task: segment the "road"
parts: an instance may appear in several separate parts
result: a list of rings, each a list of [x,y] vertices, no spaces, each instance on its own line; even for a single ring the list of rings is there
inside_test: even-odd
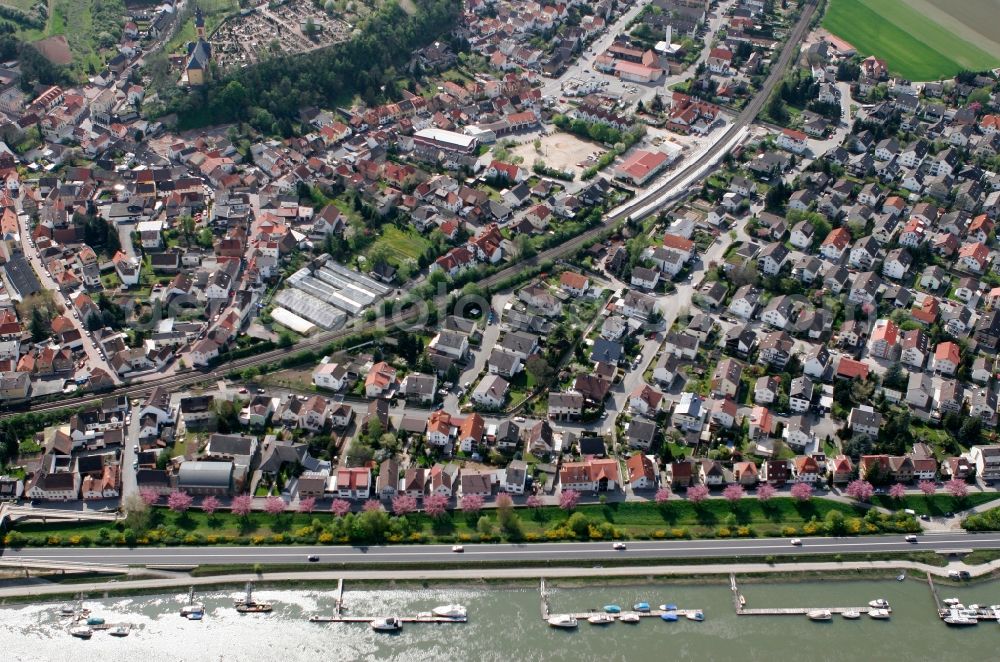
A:
[[[677,184],[699,176],[721,156],[723,151],[753,122],[784,73],[800,42],[806,33],[816,7],[811,3],[804,8],[801,16],[761,89],[729,127],[718,135],[715,143],[682,168],[659,180],[648,190],[629,204],[610,213],[601,224],[553,248],[541,252],[529,259],[522,260],[478,282],[479,286],[487,289],[535,265],[564,258],[619,226],[630,218],[637,220],[664,211],[670,201],[662,199],[666,193],[680,195]],[[229,362],[214,371],[189,371],[161,379],[119,387],[108,393],[123,393],[133,397],[143,397],[159,385],[173,390],[208,381],[215,381],[230,371],[269,363],[286,357],[295,349],[314,349],[323,347],[328,343],[355,335],[360,329],[349,327],[336,331],[321,333],[298,343],[292,348],[280,349]],[[98,402],[100,397],[81,396],[52,402],[32,403],[32,411],[43,411]],[[383,320],[384,329],[404,326],[420,317],[420,307],[415,306]],[[448,293],[435,299],[434,304],[439,310],[447,303]],[[3,411],[0,418],[11,416],[13,412]]]
[[[232,547],[120,548],[60,548],[4,550],[0,559],[8,561],[17,559],[95,564],[161,565],[276,564],[305,562],[308,555],[319,555],[320,563],[355,564],[381,564],[390,563],[425,564],[517,561],[540,562],[568,560],[600,562],[605,559],[671,559],[725,557],[760,557],[793,553],[797,556],[885,552],[933,551],[942,553],[974,549],[992,549],[1000,547],[1000,534],[949,534],[920,536],[918,543],[907,543],[903,536],[875,536],[848,538],[805,538],[801,547],[794,547],[785,539],[734,539],[678,541],[631,541],[626,551],[612,551],[610,542],[514,544],[468,544],[462,554],[453,553],[449,545],[410,545],[359,547],[337,546]]]
[[[43,288],[51,292],[57,303],[66,304],[62,293],[41,261],[36,244],[31,237],[31,231],[28,224],[29,216],[21,211],[21,200],[20,196],[17,201],[19,230],[21,234],[21,249],[35,271]],[[71,305],[66,305],[66,312],[65,316],[81,334],[83,349],[86,355],[89,368],[100,368],[108,373],[115,383],[120,384],[121,380],[116,370],[111,367],[98,350],[94,341],[82,321]]]

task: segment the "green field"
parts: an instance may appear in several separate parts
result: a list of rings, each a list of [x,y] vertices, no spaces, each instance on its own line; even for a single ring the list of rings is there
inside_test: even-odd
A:
[[[914,81],[930,81],[952,76],[960,70],[983,70],[1000,66],[1000,52],[994,49],[987,51],[972,42],[984,43],[979,28],[955,21],[949,21],[950,27],[932,18],[933,10],[920,2],[907,3],[903,0],[830,0],[823,22],[823,27],[849,42],[862,54],[873,55],[886,60],[892,73]],[[990,0],[963,0],[962,4],[986,3]],[[978,14],[962,14],[965,21]]]
[[[393,225],[385,225],[382,234],[368,251],[370,255],[373,251],[378,252],[384,248],[390,261],[398,267],[408,259],[417,260],[431,246],[431,242],[412,228],[402,229]]]

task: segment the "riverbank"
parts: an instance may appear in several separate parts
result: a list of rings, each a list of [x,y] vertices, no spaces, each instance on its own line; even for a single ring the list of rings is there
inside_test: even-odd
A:
[[[78,594],[115,596],[167,591],[194,587],[200,589],[232,587],[254,582],[262,586],[279,585],[284,587],[334,585],[340,580],[380,587],[399,586],[403,583],[439,583],[466,586],[471,582],[489,582],[504,584],[527,580],[571,580],[576,582],[599,583],[614,579],[643,577],[647,582],[660,578],[698,580],[712,576],[712,584],[731,573],[744,577],[780,576],[782,581],[798,574],[805,580],[820,577],[857,578],[867,576],[884,577],[902,570],[935,576],[936,582],[948,584],[948,573],[953,570],[965,570],[974,578],[992,578],[1000,574],[1000,559],[973,567],[957,561],[941,566],[900,559],[879,561],[858,560],[780,563],[714,563],[701,565],[688,563],[609,567],[598,566],[580,567],[441,568],[413,570],[389,569],[344,570],[295,572],[248,572],[211,576],[180,575],[175,578],[168,578],[82,582],[66,585],[35,584],[0,588],[0,604],[26,602],[71,597]]]

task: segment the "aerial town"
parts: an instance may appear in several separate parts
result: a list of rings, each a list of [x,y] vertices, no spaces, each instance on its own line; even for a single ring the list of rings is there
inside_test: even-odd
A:
[[[528,508],[774,496],[863,500],[947,492],[957,498],[992,493],[1000,474],[997,428],[1000,385],[1000,88],[995,71],[964,72],[929,83],[902,79],[878,58],[819,27],[815,3],[754,0],[462,0],[451,31],[408,52],[381,96],[358,94],[297,105],[292,119],[256,105],[237,122],[196,125],[170,105],[178,95],[224,105],[254,68],[347,46],[380,20],[378,2],[172,2],[132,7],[81,69],[64,58],[76,37],[54,36],[7,54],[0,68],[0,406],[0,497],[12,519],[39,510],[104,514],[127,510],[130,499],[161,506],[281,512],[346,511],[487,510],[509,502]],[[71,69],[55,83],[42,82],[58,66]]]

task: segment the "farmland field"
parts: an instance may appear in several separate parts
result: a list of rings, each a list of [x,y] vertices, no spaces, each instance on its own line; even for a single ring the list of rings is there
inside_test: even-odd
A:
[[[982,70],[1000,66],[1000,21],[995,20],[1000,13],[1000,0],[875,0],[831,0],[822,24],[826,29],[849,42],[862,54],[872,54],[886,60],[892,73],[916,81],[926,81],[949,77],[963,69]]]

